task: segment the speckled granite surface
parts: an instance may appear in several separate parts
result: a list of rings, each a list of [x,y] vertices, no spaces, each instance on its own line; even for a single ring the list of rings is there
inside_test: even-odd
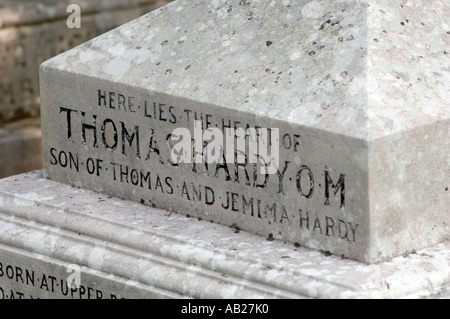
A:
[[[351,1],[270,1],[264,0],[242,1],[179,1],[174,3],[93,41],[50,62],[46,66],[97,78],[164,92],[229,109],[249,112],[307,126],[370,140],[386,135],[450,119],[449,66],[450,28],[447,19],[450,9],[449,4],[441,1]]]

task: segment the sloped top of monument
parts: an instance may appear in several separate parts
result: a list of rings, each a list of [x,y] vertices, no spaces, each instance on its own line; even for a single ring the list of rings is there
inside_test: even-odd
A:
[[[444,1],[332,0],[178,0],[46,62],[42,69],[52,68],[94,77],[216,105],[233,110],[239,110],[368,140],[420,126],[450,119],[450,28],[449,24],[450,4]]]

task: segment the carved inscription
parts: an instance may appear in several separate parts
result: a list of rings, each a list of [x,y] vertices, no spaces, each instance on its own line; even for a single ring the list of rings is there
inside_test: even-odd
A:
[[[74,285],[69,274],[65,277],[52,274],[50,270],[44,273],[22,265],[10,264],[0,259],[0,299],[38,299],[41,294],[51,295],[56,298],[85,299],[119,299],[118,295],[91,286],[80,284]]]
[[[50,166],[95,178],[101,183],[117,183],[122,188],[139,189],[149,195],[140,202],[153,205],[154,194],[163,194],[177,201],[182,201],[226,214],[233,214],[247,219],[266,223],[270,227],[277,225],[308,233],[313,237],[328,237],[353,243],[358,240],[358,224],[345,219],[346,201],[346,174],[333,169],[332,165],[319,166],[315,163],[307,163],[295,159],[302,158],[304,140],[301,132],[279,131],[280,162],[275,174],[261,173],[257,164],[247,161],[248,154],[243,155],[244,160],[237,161],[240,154],[236,152],[233,163],[224,159],[216,163],[198,163],[194,159],[197,155],[194,149],[189,150],[193,158],[191,163],[175,163],[170,155],[174,147],[172,132],[177,127],[192,128],[194,121],[201,122],[202,129],[217,128],[222,130],[254,127],[237,118],[218,116],[182,106],[119,92],[97,89],[89,111],[61,105],[56,108],[58,124],[69,148],[59,145],[50,146],[46,151]],[[208,182],[192,182],[206,177]],[[73,151],[79,148],[90,152]]]

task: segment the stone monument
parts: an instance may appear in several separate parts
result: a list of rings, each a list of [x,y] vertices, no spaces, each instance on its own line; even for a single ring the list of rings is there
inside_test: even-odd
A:
[[[48,61],[41,66],[41,85],[44,171],[5,180],[0,205],[14,217],[3,217],[2,246],[10,261],[2,263],[8,284],[27,288],[30,294],[58,297],[54,292],[68,283],[63,274],[71,264],[81,265],[79,271],[89,278],[89,285],[76,286],[79,297],[94,297],[97,289],[102,297],[259,297],[426,297],[448,295],[450,263],[449,253],[450,187],[449,28],[445,23],[450,7],[439,1],[294,1],[246,0],[188,1],[178,0]],[[33,269],[37,277],[49,279],[44,263],[56,264],[53,291],[26,280],[33,272],[24,265],[40,264]],[[31,248],[36,255],[29,257],[23,252]]]
[[[448,7],[432,1],[419,10],[413,3],[395,7],[390,2],[344,1],[329,3],[318,1],[240,1],[187,2],[178,1],[43,64],[41,70],[45,174],[50,179],[155,206],[251,231],[367,262],[377,262],[438,243],[448,238],[450,169],[449,135],[448,72],[441,62],[447,60],[448,29],[436,26],[436,21],[444,21]],[[200,136],[210,129],[278,128],[279,162],[274,173],[261,174],[247,154],[242,162],[228,161],[228,153],[214,163],[194,159],[204,150],[195,148],[191,163],[175,163],[172,154],[175,144],[170,137],[177,128],[188,128],[194,137],[195,122],[200,123]],[[435,10],[433,19],[420,14]],[[425,32],[434,35],[422,44]]]

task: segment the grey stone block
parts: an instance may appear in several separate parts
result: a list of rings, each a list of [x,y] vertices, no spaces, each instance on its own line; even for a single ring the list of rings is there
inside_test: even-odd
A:
[[[395,5],[390,1],[253,1],[176,1],[42,64],[41,76],[44,172],[48,178],[88,189],[251,231],[267,238],[276,238],[370,263],[379,262],[442,242],[449,238],[450,200],[450,133],[448,33],[449,4],[440,1],[412,2]],[[203,128],[259,127],[279,130],[279,166],[275,174],[261,174],[252,163],[176,164],[170,156],[174,145],[168,139],[177,127],[193,130],[194,120],[202,121]]]

